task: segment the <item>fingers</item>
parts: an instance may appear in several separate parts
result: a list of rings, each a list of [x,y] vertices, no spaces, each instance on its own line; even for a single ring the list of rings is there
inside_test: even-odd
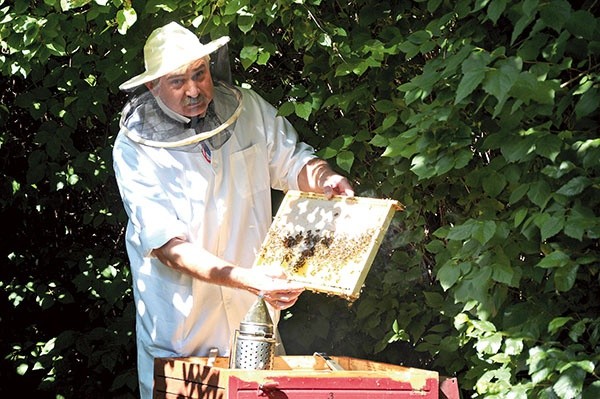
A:
[[[288,280],[286,275],[282,268],[280,269],[273,267],[273,270],[261,272],[256,271],[253,275],[253,279],[254,283],[248,289],[252,292],[263,297],[265,301],[275,308],[280,310],[289,308],[294,305],[298,298],[306,288],[300,283]],[[281,274],[283,278],[273,276],[278,276]]]
[[[289,308],[294,305],[295,301],[291,303],[288,302],[288,303],[280,301],[277,301],[273,304],[272,305],[273,307],[279,310],[284,310]]]
[[[295,301],[305,289],[295,289],[297,290],[275,291],[261,291],[259,294],[267,301],[273,302],[278,301],[285,303]]]
[[[303,288],[299,290],[295,289],[296,290],[275,291],[261,292],[262,297],[272,306],[277,309],[281,310],[286,309],[294,305],[298,299],[300,295],[304,290]]]
[[[275,308],[281,310],[287,309],[291,307],[297,302],[298,298],[299,297],[280,297],[280,299],[269,299],[265,298],[265,300]]]
[[[327,182],[323,187],[323,193],[327,199],[331,199],[335,195],[342,195],[352,197],[354,196],[354,191],[348,179],[342,176],[338,175],[334,175],[329,178]]]

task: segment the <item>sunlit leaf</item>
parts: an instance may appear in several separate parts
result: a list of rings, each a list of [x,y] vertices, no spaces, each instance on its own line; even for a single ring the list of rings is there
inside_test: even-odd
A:
[[[560,374],[560,376],[552,388],[560,398],[575,398],[581,394],[586,373],[580,367],[572,367]]]
[[[60,0],[60,4],[62,11],[68,11],[72,9],[81,7],[91,2],[91,0]]]
[[[133,6],[128,8],[124,8],[119,10],[116,17],[118,25],[118,30],[123,36],[129,30],[137,20],[137,14]]]

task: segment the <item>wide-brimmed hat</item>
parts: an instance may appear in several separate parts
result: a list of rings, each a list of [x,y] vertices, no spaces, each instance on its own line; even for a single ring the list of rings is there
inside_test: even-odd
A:
[[[175,22],[171,22],[165,26],[155,29],[148,38],[144,47],[144,59],[145,71],[121,84],[119,90],[128,90],[161,77],[182,67],[190,63],[212,53],[227,43],[230,39],[227,35],[212,41],[207,44],[202,44],[199,39],[194,33]]]

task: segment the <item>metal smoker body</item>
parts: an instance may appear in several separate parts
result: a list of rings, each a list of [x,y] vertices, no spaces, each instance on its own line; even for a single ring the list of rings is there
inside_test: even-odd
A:
[[[264,370],[272,370],[274,357],[276,341],[274,337],[274,326],[266,304],[263,298],[260,296],[250,309],[243,320],[240,324],[240,328],[234,332],[233,341],[231,350],[229,367],[239,369]]]

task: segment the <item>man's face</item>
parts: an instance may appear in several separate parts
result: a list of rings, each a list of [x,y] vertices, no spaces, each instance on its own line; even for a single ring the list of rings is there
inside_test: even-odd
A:
[[[150,82],[146,84],[155,96],[159,96],[165,105],[175,112],[188,117],[200,116],[204,115],[210,102],[212,101],[214,93],[214,88],[209,68],[206,59],[200,59],[191,63],[187,66],[175,72],[166,75],[162,77],[157,81]]]

